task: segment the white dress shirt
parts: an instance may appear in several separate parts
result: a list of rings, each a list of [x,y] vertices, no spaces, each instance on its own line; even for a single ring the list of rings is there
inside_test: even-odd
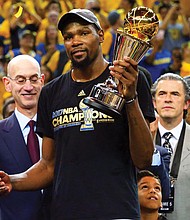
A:
[[[183,119],[176,127],[170,130],[166,130],[160,123],[159,121],[158,124],[158,128],[160,132],[161,139],[161,143],[162,147],[164,142],[165,142],[165,138],[164,140],[163,135],[167,132],[171,132],[173,135],[170,140],[171,141],[169,141],[172,147],[173,151],[174,152],[175,152],[177,144],[179,140],[183,125]]]
[[[26,116],[23,114],[19,112],[17,108],[15,108],[15,114],[21,129],[26,145],[27,143],[27,137],[29,133],[30,129],[29,124],[28,126],[28,122],[31,120],[34,120],[36,123],[37,118],[37,114],[31,119]],[[41,159],[42,151],[42,138],[41,138],[37,135],[38,137],[40,149],[40,157]],[[33,128],[36,129],[36,127]]]

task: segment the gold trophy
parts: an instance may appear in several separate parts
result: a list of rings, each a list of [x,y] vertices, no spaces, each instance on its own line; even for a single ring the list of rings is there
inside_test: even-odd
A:
[[[114,50],[114,56],[113,60],[117,60],[122,59],[122,61],[125,55],[133,59],[138,63],[142,59],[145,54],[151,47],[150,41],[158,32],[159,25],[159,21],[155,13],[149,8],[142,6],[134,8],[128,12],[124,21],[124,28],[121,30],[117,30],[117,33]],[[124,100],[123,95],[118,92],[117,87],[118,83],[116,79],[111,76],[103,83],[100,83],[94,86],[91,91],[89,97],[85,98],[83,101],[85,104],[104,113],[114,117],[121,115],[121,111],[125,103],[125,98]]]

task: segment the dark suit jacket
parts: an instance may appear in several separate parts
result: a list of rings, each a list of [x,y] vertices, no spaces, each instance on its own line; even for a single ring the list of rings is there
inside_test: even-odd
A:
[[[31,162],[23,136],[22,132],[21,132],[19,124],[16,117],[14,113],[8,118],[0,121],[0,170],[2,170],[9,174],[13,174],[22,172],[32,166],[32,162]],[[39,190],[37,191],[23,192],[13,191],[9,194],[5,196],[0,197],[0,212],[1,214],[0,219],[3,220],[38,220],[39,210],[41,206],[41,191]]]
[[[158,166],[152,166],[147,169],[149,170],[157,176],[158,176],[161,182],[162,190],[162,198],[163,200],[167,200],[169,198],[170,190],[170,181],[169,172],[170,160],[170,156],[168,152],[165,148],[161,146],[155,145],[155,148],[160,152],[161,160],[161,164]]]

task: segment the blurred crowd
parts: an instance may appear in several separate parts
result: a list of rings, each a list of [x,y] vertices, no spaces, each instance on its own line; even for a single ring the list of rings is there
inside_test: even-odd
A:
[[[100,21],[105,34],[102,48],[105,59],[111,62],[113,58],[113,54],[116,32],[119,28],[123,28],[125,17],[129,10],[137,6],[145,6],[151,8],[157,14],[159,21],[159,31],[152,41],[153,48],[149,50],[139,64],[150,72],[152,83],[160,76],[168,71],[186,77],[190,76],[190,26],[187,18],[181,13],[178,1],[162,0],[120,0],[116,1],[104,0],[81,0],[79,1],[73,0],[0,0],[0,77],[6,76],[6,71],[7,63],[14,57],[21,54],[28,54],[35,58],[39,63],[41,67],[41,71],[45,74],[45,83],[62,74],[66,73],[70,68],[70,62],[65,51],[64,45],[61,33],[57,28],[57,22],[62,15],[74,8],[86,8],[93,11]],[[5,92],[2,82],[0,80],[0,113],[2,114],[7,103],[11,97],[10,93]]]

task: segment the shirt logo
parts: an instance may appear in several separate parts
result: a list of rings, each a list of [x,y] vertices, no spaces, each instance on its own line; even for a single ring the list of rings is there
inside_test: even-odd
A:
[[[81,90],[78,95],[78,97],[85,96],[87,95],[85,93],[84,90]]]

